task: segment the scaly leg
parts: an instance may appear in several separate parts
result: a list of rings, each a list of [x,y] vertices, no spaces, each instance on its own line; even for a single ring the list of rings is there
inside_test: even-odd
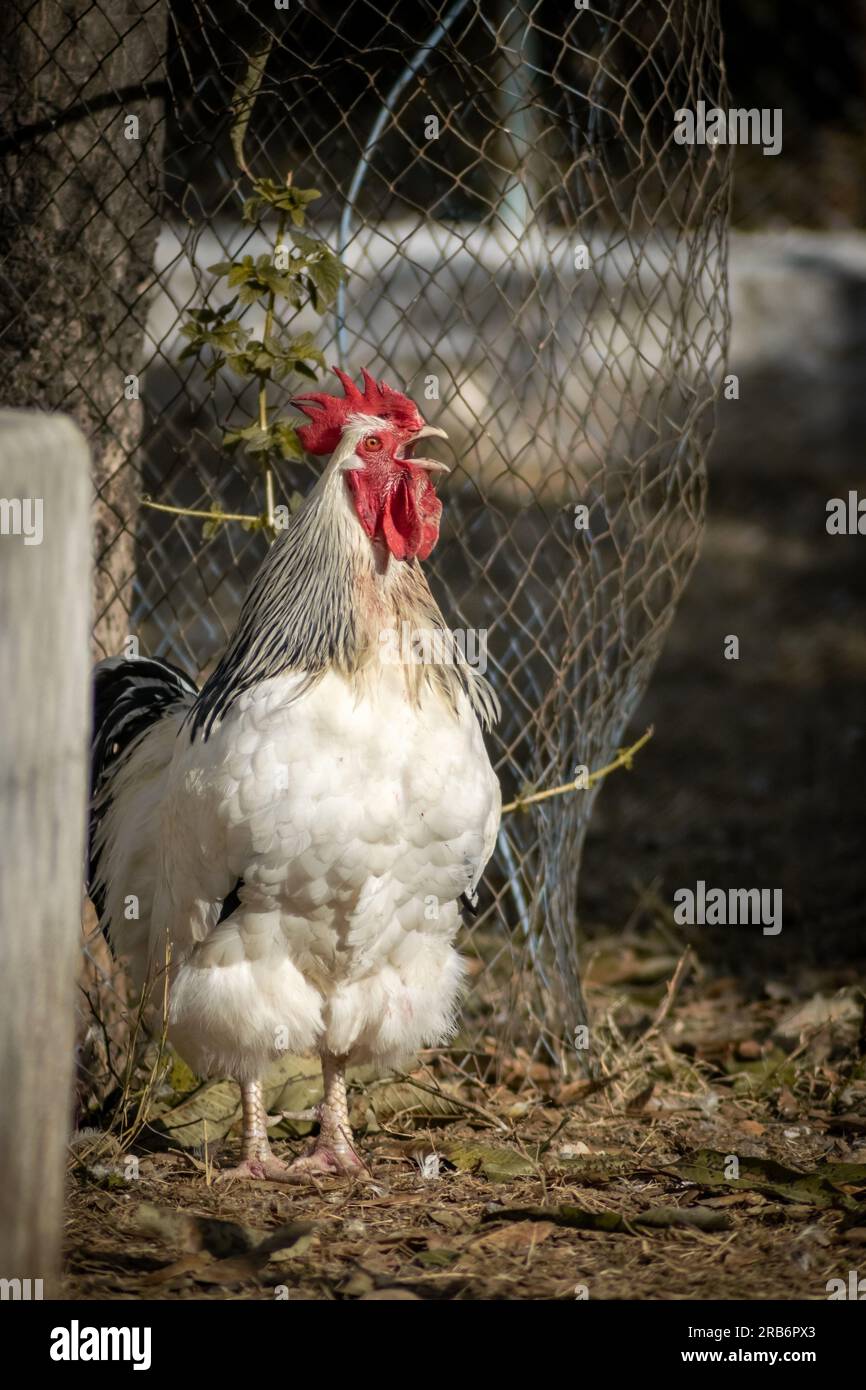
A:
[[[240,1178],[269,1179],[287,1181],[288,1166],[272,1153],[267,1135],[267,1116],[263,1099],[261,1081],[240,1082],[243,1123],[242,1141],[240,1161],[235,1167],[220,1171],[216,1181]]]
[[[287,1171],[289,1180],[300,1181],[320,1175],[337,1174],[347,1175],[363,1171],[364,1166],[355,1149],[349,1121],[345,1074],[346,1058],[322,1054],[322,1064],[324,1091],[323,1100],[319,1109],[320,1132],[310,1149],[303,1155],[290,1164]]]

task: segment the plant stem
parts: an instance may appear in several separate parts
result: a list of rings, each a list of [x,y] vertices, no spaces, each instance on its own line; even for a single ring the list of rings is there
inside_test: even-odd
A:
[[[190,509],[157,503],[145,498],[140,498],[140,505],[167,513],[184,516],[196,517],[218,522],[233,521],[262,524],[264,518],[260,515],[233,514],[220,511],[207,511],[195,509]]]
[[[270,465],[266,465],[265,472],[265,514],[264,521],[272,540],[275,533],[274,510],[274,497],[273,474]]]
[[[264,522],[271,538],[275,536],[274,509],[274,487],[273,472],[267,456],[264,467],[265,497],[265,507]],[[258,405],[260,429],[267,430],[268,421],[267,412],[267,378],[261,377],[259,381]],[[272,335],[276,295],[274,290],[269,290],[263,335],[263,343]],[[286,224],[286,213],[282,212],[279,217],[274,249],[275,255],[282,243]],[[291,182],[291,172],[286,180],[288,186]]]
[[[621,766],[629,768],[634,754],[642,748],[653,735],[654,727],[650,726],[640,739],[629,748],[621,750],[613,761],[607,765],[588,774],[587,783],[590,786]],[[524,809],[528,806],[584,787],[578,780],[518,798],[502,807],[502,814]]]

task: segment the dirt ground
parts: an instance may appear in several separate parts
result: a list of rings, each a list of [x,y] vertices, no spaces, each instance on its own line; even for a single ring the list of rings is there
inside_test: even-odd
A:
[[[486,1081],[496,1038],[480,1053],[441,1052],[427,1056],[413,1080],[353,1090],[353,1116],[368,1174],[350,1185],[326,1180],[314,1188],[215,1183],[216,1165],[228,1163],[238,1140],[154,1151],[144,1131],[125,1157],[95,1140],[78,1145],[70,1166],[66,1291],[77,1298],[825,1299],[829,1280],[866,1266],[866,1030],[863,991],[863,862],[860,827],[866,616],[858,538],[827,538],[825,500],[857,485],[850,419],[843,438],[790,447],[783,428],[791,403],[780,397],[779,424],[750,428],[747,413],[725,424],[715,456],[708,541],[635,730],[652,721],[657,733],[632,774],[617,774],[604,790],[587,845],[582,885],[587,987],[602,1067],[599,1079],[564,1082],[542,1064],[520,1055],[508,1059],[500,1083]],[[784,931],[767,937],[754,927],[684,928],[672,922],[673,892],[702,879],[712,886],[781,886]],[[740,636],[740,661],[723,660],[726,635]],[[277,1152],[295,1154],[304,1140],[277,1137]]]
[[[285,1298],[606,1299],[827,1298],[827,1280],[848,1277],[866,1258],[866,1097],[863,996],[858,989],[822,990],[803,1008],[787,997],[748,1001],[730,976],[687,980],[672,1011],[654,1029],[653,978],[668,967],[662,943],[637,934],[598,953],[590,997],[616,1064],[601,1081],[561,1084],[547,1067],[516,1056],[497,1087],[470,1080],[481,1058],[436,1054],[408,1081],[355,1093],[354,1116],[368,1172],[358,1181],[324,1180],[314,1188],[217,1180],[219,1162],[230,1163],[237,1141],[229,1139],[218,1156],[176,1149],[141,1155],[132,1170],[118,1153],[79,1150],[72,1174],[68,1217],[67,1294],[79,1298]],[[300,1144],[277,1140],[274,1148],[289,1156]]]

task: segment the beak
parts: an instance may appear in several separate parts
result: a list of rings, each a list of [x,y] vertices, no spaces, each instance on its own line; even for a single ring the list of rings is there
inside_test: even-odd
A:
[[[439,437],[447,439],[448,437],[447,433],[444,429],[426,424],[414,433],[413,439],[419,439],[427,437]]]
[[[450,466],[436,460],[419,457],[413,457],[405,461],[416,467],[429,471],[451,472]]]
[[[421,457],[413,457],[409,460],[414,466],[431,471],[451,472],[450,466],[439,461]],[[448,438],[447,432],[443,429],[432,425],[424,425],[412,436],[412,442],[427,437],[440,437],[444,439]]]

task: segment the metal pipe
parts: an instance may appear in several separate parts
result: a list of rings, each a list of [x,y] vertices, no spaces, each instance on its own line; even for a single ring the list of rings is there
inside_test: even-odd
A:
[[[341,263],[349,243],[354,206],[369,170],[371,158],[391,116],[397,100],[409,82],[418,72],[469,3],[469,0],[455,0],[443,18],[432,30],[425,44],[418,49],[387,94],[374,123],[351,181],[339,225],[337,253]],[[337,352],[340,368],[346,369],[347,346],[346,325],[346,289],[343,281],[338,290],[336,304]]]

